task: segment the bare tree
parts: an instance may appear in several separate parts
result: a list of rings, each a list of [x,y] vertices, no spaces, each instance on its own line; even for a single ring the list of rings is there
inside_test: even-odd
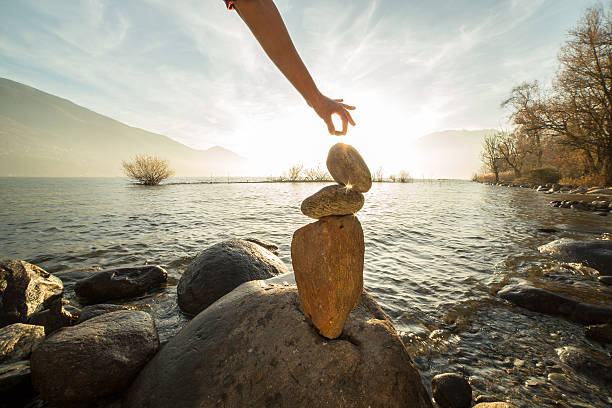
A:
[[[382,167],[379,167],[375,172],[371,174],[372,181],[377,182],[381,182],[384,180],[383,171]]]
[[[495,182],[499,182],[499,174],[502,169],[502,158],[499,152],[499,133],[495,132],[490,134],[486,136],[483,141],[483,149],[481,153],[481,159],[484,166],[487,171],[494,173],[495,177]]]
[[[506,165],[512,169],[516,178],[521,177],[521,169],[523,166],[525,158],[525,150],[522,142],[520,133],[518,131],[512,132],[501,130],[497,132],[497,150],[500,157]]]
[[[131,179],[141,184],[148,185],[157,185],[162,181],[168,178],[175,173],[169,168],[167,160],[153,156],[143,155],[137,155],[130,161],[123,161],[122,164],[125,175]]]
[[[292,182],[300,180],[301,175],[303,171],[304,167],[302,164],[298,164],[300,165],[295,165],[290,167],[287,172],[283,177],[284,178]]]
[[[316,167],[310,168],[304,170],[304,179],[307,181],[331,181],[332,179],[331,175],[319,164]]]
[[[398,181],[402,183],[404,183],[412,181],[412,177],[410,175],[408,171],[402,170],[399,173],[399,174],[396,179]]]

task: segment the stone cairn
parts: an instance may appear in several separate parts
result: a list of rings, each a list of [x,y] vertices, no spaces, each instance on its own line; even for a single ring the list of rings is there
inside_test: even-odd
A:
[[[360,222],[354,214],[361,209],[364,203],[364,193],[370,189],[372,184],[370,171],[361,156],[355,148],[347,144],[337,143],[329,151],[326,164],[330,174],[338,184],[325,187],[302,202],[301,209],[304,215],[318,220],[299,229],[294,233],[291,246],[292,262],[301,303],[305,313],[323,336],[332,340],[340,336],[345,322],[352,309],[358,305],[363,288],[364,238]]]

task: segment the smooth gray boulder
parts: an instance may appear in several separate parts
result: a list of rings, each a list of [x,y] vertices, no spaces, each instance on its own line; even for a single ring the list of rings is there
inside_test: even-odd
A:
[[[432,379],[431,384],[433,397],[440,408],[470,408],[472,401],[472,388],[466,379],[459,374],[453,373],[445,373],[437,375]]]
[[[364,198],[363,194],[356,191],[345,186],[336,184],[325,187],[305,199],[301,205],[301,210],[304,215],[315,219],[319,219],[327,216],[338,215],[349,215],[354,214],[360,210],[364,204]]]
[[[97,303],[109,300],[134,297],[142,295],[151,290],[158,288],[167,282],[167,273],[164,269],[157,265],[145,265],[141,266],[108,269],[93,273],[90,277],[77,281],[74,287],[76,294],[91,303]]]
[[[153,319],[148,313],[137,311],[118,311],[98,316],[78,325],[63,328],[47,338],[44,342],[33,351],[31,359],[32,383],[44,400],[57,405],[80,403],[110,396],[120,392],[129,386],[140,370],[159,349],[159,339]]]
[[[575,240],[564,238],[549,243],[538,248],[540,252],[547,254],[566,262],[571,262],[582,263],[599,271],[600,275],[608,276],[612,275],[612,240],[575,241]]]
[[[528,285],[517,284],[503,287],[498,293],[498,296],[516,305],[535,312],[560,316],[572,321],[584,324],[599,324],[612,322],[612,308],[580,302],[540,288],[533,287]]]
[[[331,341],[319,335],[304,315],[295,286],[274,286],[262,281],[254,281],[243,284],[197,316],[163,347],[138,376],[124,398],[124,408],[205,407],[219,406],[232,407],[415,407],[431,407],[430,399],[420,377],[395,329],[373,298],[364,292],[360,303],[351,313],[345,325],[342,337]]]
[[[45,336],[45,332],[43,327],[19,323],[17,323],[0,328],[0,364],[4,364],[16,362],[22,360],[28,359],[33,349],[43,341]]]
[[[31,315],[46,308],[46,303],[61,297],[63,292],[63,285],[60,279],[50,274],[41,268],[21,260],[7,260],[0,263],[0,327],[15,323],[26,323]]]
[[[243,240],[229,240],[214,245],[201,252],[191,263],[180,278],[177,288],[178,302],[180,308],[183,312],[195,315],[243,283],[248,281],[268,279],[288,272],[287,267],[278,257],[258,244]]]

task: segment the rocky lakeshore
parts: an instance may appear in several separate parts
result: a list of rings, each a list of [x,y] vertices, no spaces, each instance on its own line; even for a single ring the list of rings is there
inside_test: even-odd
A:
[[[602,216],[607,216],[612,210],[612,187],[590,187],[550,184],[537,185],[526,183],[502,182],[490,184],[496,186],[529,189],[545,194],[567,195],[564,199],[550,201],[550,204],[554,207],[584,211],[590,211]]]

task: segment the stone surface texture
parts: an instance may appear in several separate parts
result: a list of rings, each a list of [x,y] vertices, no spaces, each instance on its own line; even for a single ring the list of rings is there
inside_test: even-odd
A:
[[[46,308],[45,303],[61,297],[63,292],[63,285],[60,279],[50,274],[41,268],[23,261],[16,260],[0,261],[0,327],[15,323],[26,323],[28,318],[34,313]]]
[[[598,342],[602,344],[608,344],[612,343],[612,323],[606,323],[608,324],[593,325],[586,327],[584,332],[586,337],[590,339]]]
[[[371,174],[369,169],[365,162],[357,150],[352,146],[342,143],[336,143],[329,151],[326,163],[328,170],[335,181],[343,185],[351,185],[353,190],[363,193],[369,191],[372,185]]]
[[[566,262],[580,262],[599,271],[600,275],[608,276],[612,275],[612,240],[575,241],[567,238],[563,238],[539,247],[539,251],[543,253],[548,254]]]
[[[547,314],[561,316],[573,321],[585,324],[596,324],[612,322],[612,308],[580,302],[541,288],[536,288],[528,285],[518,284],[505,286],[498,292],[498,296],[511,302],[514,304],[532,311]]]
[[[64,328],[50,336],[38,347],[33,352],[31,358],[32,383],[44,400],[57,405],[86,402],[113,395],[125,389],[159,348],[159,340],[153,319],[149,314],[138,311],[117,311],[93,318],[81,324]]]
[[[295,286],[271,286],[261,280],[244,284],[198,315],[162,348],[135,380],[124,400],[124,408],[177,407],[386,407],[431,407],[431,402],[419,375],[396,331],[373,298],[364,293],[360,303],[349,316],[343,338],[330,341],[318,335],[303,314]]]
[[[515,408],[515,406],[509,403],[505,402],[485,402],[474,405],[473,408]]]
[[[4,364],[16,362],[22,360],[28,359],[33,349],[43,342],[45,335],[44,327],[18,323],[0,328],[0,364]]]
[[[178,304],[182,311],[191,314],[197,314],[244,282],[255,280],[266,279],[289,272],[287,268],[277,256],[260,245],[244,240],[229,240],[214,245],[206,249],[195,258],[187,268],[181,277],[177,286]]]
[[[293,236],[291,247],[292,264],[302,306],[306,314],[322,335],[330,339],[337,338],[342,332],[345,321],[352,309],[358,304],[363,288],[364,240],[361,224],[354,215],[327,217],[298,229]]]
[[[434,399],[440,408],[470,408],[472,401],[472,388],[466,379],[461,375],[454,373],[443,373],[435,376],[431,382],[432,391]]]
[[[303,214],[309,217],[317,219],[328,216],[335,215],[347,215],[354,214],[362,208],[364,203],[364,198],[363,194],[358,192],[343,185],[331,185],[323,188],[303,201],[301,205],[301,210]]]
[[[98,316],[108,313],[124,310],[137,310],[134,306],[127,305],[105,304],[97,304],[84,307],[81,311],[78,318],[74,324],[79,324]]]
[[[0,365],[0,406],[15,407],[20,407],[25,406],[24,402],[19,398],[33,393],[31,382],[31,374],[30,365],[28,360],[21,361]]]
[[[567,346],[556,349],[558,355],[561,362],[567,365],[577,372],[587,377],[594,382],[612,390],[612,360],[609,355],[598,351],[585,349],[572,346]]]
[[[77,281],[74,287],[76,294],[90,302],[95,303],[102,302],[113,299],[127,298],[139,296],[164,284],[167,280],[167,272],[159,266],[155,265],[143,265],[145,266],[128,267],[105,270],[93,273],[90,277]]]

